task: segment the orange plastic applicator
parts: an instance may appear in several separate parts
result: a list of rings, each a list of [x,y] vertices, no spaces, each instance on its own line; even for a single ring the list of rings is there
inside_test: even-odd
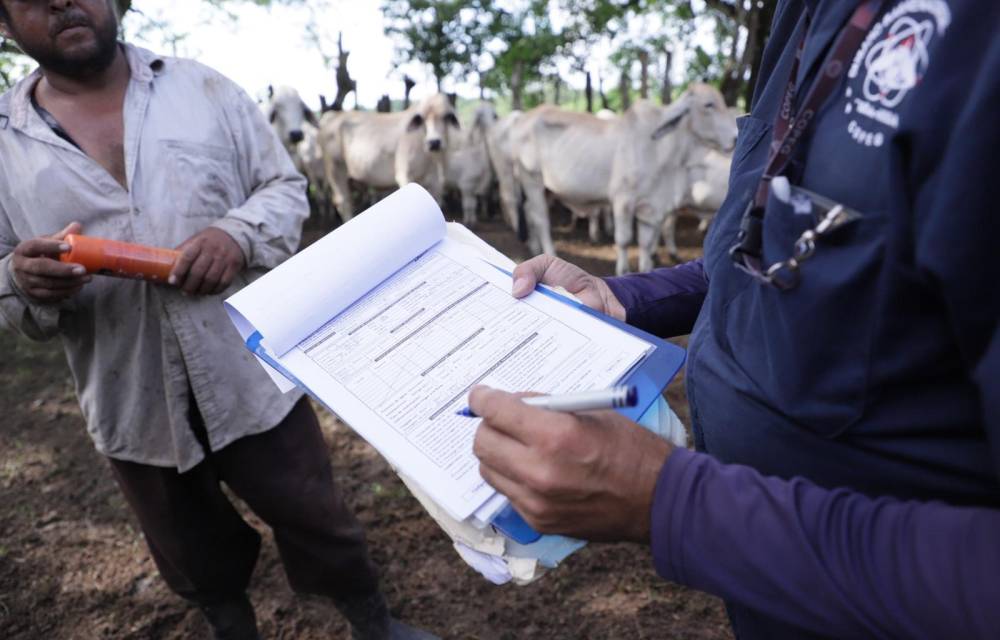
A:
[[[70,251],[60,254],[60,262],[81,264],[89,274],[95,274],[126,278],[142,279],[158,282],[166,282],[181,252],[175,250],[152,247],[106,239],[70,234],[63,240],[70,245]]]

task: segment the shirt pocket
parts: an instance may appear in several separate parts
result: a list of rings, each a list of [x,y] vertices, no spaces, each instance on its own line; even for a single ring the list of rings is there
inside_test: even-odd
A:
[[[884,213],[867,213],[830,236],[818,241],[814,255],[802,263],[799,284],[787,292],[749,280],[724,308],[725,337],[733,358],[744,373],[747,387],[741,391],[784,415],[801,428],[831,439],[845,432],[863,416],[869,398],[872,352],[882,306],[880,291],[888,223]],[[796,215],[790,207],[771,198],[765,216],[765,253],[768,263],[788,259],[802,230],[811,226],[811,217]]]
[[[165,140],[161,142],[169,172],[167,178],[168,196],[174,199],[179,214],[183,217],[203,217],[220,218],[237,205],[236,198],[236,156],[234,150],[220,146],[184,140]]]

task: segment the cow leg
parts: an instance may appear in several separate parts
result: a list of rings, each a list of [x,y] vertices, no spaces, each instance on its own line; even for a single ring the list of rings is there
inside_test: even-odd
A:
[[[700,216],[700,221],[698,229],[699,233],[703,235],[706,234],[712,220],[714,216],[711,214],[705,214]]]
[[[524,184],[526,216],[530,232],[529,236],[529,247],[533,253],[544,253],[548,255],[556,255],[551,235],[549,212],[545,194],[544,187],[541,182],[532,179]]]
[[[470,229],[475,227],[477,220],[478,197],[470,190],[461,190],[462,205],[463,213],[463,224]]]
[[[515,231],[517,231],[518,219],[519,198],[512,178],[506,177],[500,178],[498,175],[499,192],[499,196],[502,213],[507,224]]]
[[[332,202],[342,221],[346,222],[352,218],[355,212],[348,173],[346,165],[335,160],[331,153],[324,149],[323,158],[324,171],[327,185],[332,194]]]
[[[653,270],[654,266],[654,261],[653,257],[658,248],[660,237],[661,223],[650,223],[645,221],[640,218],[638,222],[639,267],[639,272],[647,272]]]
[[[333,201],[342,221],[347,222],[353,217],[355,210],[349,182],[346,173],[337,172],[331,178],[331,183],[333,190]]]
[[[634,211],[630,203],[625,198],[617,198],[613,204],[614,226],[614,233],[617,257],[616,262],[616,275],[626,275],[630,270],[628,251],[628,246],[632,242],[634,215]]]
[[[667,214],[664,220],[662,228],[663,238],[663,243],[670,257],[675,263],[680,261],[678,254],[678,249],[676,243],[676,230],[677,212],[675,211]]]
[[[592,211],[588,217],[589,230],[588,228],[590,241],[595,244],[601,243],[601,231],[600,227],[601,223],[601,213],[599,209],[598,211]]]
[[[322,219],[325,225],[329,228],[333,228],[338,224],[336,210],[333,204],[333,195],[328,185],[324,182],[321,186]]]

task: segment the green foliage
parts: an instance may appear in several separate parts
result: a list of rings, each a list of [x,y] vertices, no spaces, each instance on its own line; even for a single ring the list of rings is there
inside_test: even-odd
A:
[[[483,74],[485,85],[498,90],[510,90],[513,84],[522,85],[541,78],[546,66],[566,43],[566,35],[554,29],[547,3],[543,0],[531,0],[514,3],[495,0],[385,0],[382,7],[387,20],[386,32],[396,41],[396,55],[399,62],[416,60],[429,65],[440,84],[449,79],[455,80],[469,78]]]
[[[461,0],[386,0],[381,7],[387,22],[386,32],[397,41],[397,59],[401,61],[416,60],[431,66],[440,90],[443,80],[463,71],[471,61],[475,46],[469,38],[475,32],[473,11],[467,7],[468,3]]]
[[[495,65],[488,77],[488,85],[499,90],[510,89],[519,80],[522,85],[542,79],[554,57],[567,42],[567,35],[555,30],[545,2],[534,0],[520,10],[509,10],[502,8],[495,2],[484,3],[489,5],[494,18],[488,31],[496,51],[494,55]]]
[[[625,73],[629,86],[635,86],[634,72],[641,57],[648,60],[650,95],[657,95],[663,80],[663,62],[667,52],[684,53],[682,86],[697,79],[719,84],[730,103],[747,94],[774,9],[773,3],[750,0],[513,0],[381,0],[388,34],[395,44],[397,63],[418,61],[431,67],[440,88],[449,81],[476,80],[522,108],[553,99],[552,84],[561,63],[569,62],[571,67],[603,78],[609,104],[614,107],[622,103],[618,90],[618,76]],[[244,3],[261,6],[300,5],[309,8],[315,23],[327,12],[328,0],[200,0],[236,20],[233,8]],[[171,26],[142,14],[143,0],[116,0],[123,11],[132,11],[132,32],[160,32],[166,44],[181,42],[187,34],[171,32]],[[9,43],[0,48],[0,90],[6,88],[31,65]],[[332,65],[332,57],[326,53],[314,24],[302,36],[317,47],[327,63]],[[563,84],[562,96],[566,105],[584,104],[582,93]],[[593,52],[597,46],[611,52],[606,67],[594,67]],[[713,41],[707,44],[702,35],[708,30]]]

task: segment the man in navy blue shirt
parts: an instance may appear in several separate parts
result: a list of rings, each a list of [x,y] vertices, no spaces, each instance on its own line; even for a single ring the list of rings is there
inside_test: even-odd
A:
[[[687,382],[698,453],[672,448],[615,414],[559,415],[526,406],[507,393],[481,388],[472,392],[471,407],[484,418],[475,442],[483,474],[538,530],[604,540],[649,542],[661,576],[724,597],[739,638],[882,637],[989,637],[1000,633],[1000,219],[1000,3],[965,0],[891,0],[863,3],[874,10],[846,58],[832,55],[863,14],[862,3],[830,0],[785,0],[779,4],[750,114],[741,120],[727,200],[706,240],[703,260],[645,274],[600,280],[558,259],[537,257],[515,271],[514,295],[526,295],[538,281],[564,286],[594,307],[664,337],[691,332]],[[852,214],[828,234],[818,210]],[[821,106],[810,110],[809,91],[825,85]],[[784,146],[773,141],[791,141],[786,164],[776,163]],[[795,206],[795,194],[824,209]],[[770,189],[761,175],[779,165]]]

